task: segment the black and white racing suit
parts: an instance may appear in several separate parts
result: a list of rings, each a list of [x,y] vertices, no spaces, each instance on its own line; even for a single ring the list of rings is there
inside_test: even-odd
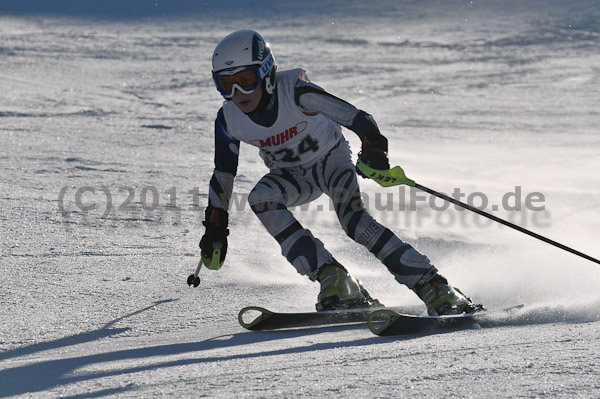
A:
[[[218,114],[215,124],[215,167],[209,190],[209,205],[228,210],[233,189],[234,177],[237,171],[240,141],[260,148],[259,153],[270,170],[256,185],[250,193],[248,201],[252,209],[268,231],[280,245],[282,253],[298,272],[314,281],[320,266],[327,262],[331,256],[322,243],[297,221],[287,207],[302,205],[317,198],[323,193],[331,198],[340,223],[347,235],[364,246],[383,262],[398,281],[412,288],[432,267],[430,260],[375,220],[364,208],[348,143],[342,135],[341,125],[353,131],[362,139],[370,135],[379,135],[378,127],[369,115],[309,82],[303,69],[277,72],[276,92],[265,99],[265,105],[247,116],[231,101],[226,101]]]

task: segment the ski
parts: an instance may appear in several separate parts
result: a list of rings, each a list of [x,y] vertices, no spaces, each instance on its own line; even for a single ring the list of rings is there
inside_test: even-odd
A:
[[[368,328],[375,334],[381,336],[392,336],[430,333],[442,330],[461,329],[470,328],[476,325],[482,327],[502,324],[502,319],[508,315],[519,310],[525,306],[524,304],[514,306],[496,311],[483,311],[479,312],[453,315],[433,316],[423,316],[401,313],[386,309],[377,310],[371,313],[368,318],[367,323]]]
[[[312,327],[321,327],[333,325],[346,325],[351,324],[366,323],[370,315],[376,310],[391,310],[399,312],[418,312],[417,307],[390,308],[381,307],[377,309],[373,307],[315,312],[298,312],[288,313],[271,311],[262,307],[254,306],[250,306],[242,309],[238,315],[238,320],[241,326],[249,330],[273,330]]]

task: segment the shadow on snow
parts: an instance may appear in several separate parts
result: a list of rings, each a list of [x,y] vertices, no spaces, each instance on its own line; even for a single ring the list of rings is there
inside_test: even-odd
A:
[[[391,339],[384,339],[375,336],[344,342],[327,342],[269,350],[260,349],[255,352],[203,357],[192,353],[225,348],[229,348],[289,338],[296,338],[324,332],[333,332],[341,329],[365,329],[363,324],[343,326],[263,332],[243,332],[215,337],[201,341],[161,345],[115,351],[69,358],[40,361],[8,369],[0,370],[0,397],[5,397],[48,390],[60,386],[109,377],[172,367],[215,362],[304,353],[339,348],[356,347],[389,343]],[[79,334],[52,341],[30,345],[0,354],[0,360],[12,358],[52,349],[90,342],[129,330],[129,328],[110,328],[117,322],[172,300],[158,301],[147,307],[112,321],[97,330]],[[569,312],[561,308],[535,307],[513,318],[507,319],[497,325],[511,326],[565,322],[572,323],[598,321],[600,316],[595,317],[575,311],[568,317],[564,317]],[[156,358],[152,364],[77,374],[78,369],[95,364],[135,359],[150,359],[161,356],[179,355],[190,354],[189,358],[159,362]],[[85,397],[96,397],[110,395],[137,389],[133,383],[126,386],[85,393]],[[402,337],[391,337],[396,341],[414,339],[423,335],[410,335]],[[83,397],[75,394],[71,399]],[[491,327],[497,326],[493,322]]]
[[[257,333],[245,332],[214,337],[203,341],[162,345],[109,352],[68,358],[39,361],[16,367],[0,370],[0,398],[49,390],[56,387],[91,380],[170,367],[212,362],[318,351],[334,348],[360,346],[378,343],[377,337],[340,343],[335,342],[293,347],[269,351],[260,350],[252,353],[204,357],[195,356],[190,358],[163,362],[155,362],[150,365],[138,366],[114,370],[77,374],[78,369],[95,364],[133,359],[146,359],[161,356],[177,355],[240,346],[314,334],[314,329],[305,329]],[[111,328],[116,323],[164,303],[174,301],[174,299],[156,302],[140,310],[114,320],[96,330],[77,334],[51,341],[38,343],[0,353],[0,360],[4,360],[34,354],[39,352],[87,343],[131,330],[130,328]],[[68,397],[72,399],[82,397],[99,397],[137,389],[133,383],[123,387],[107,389]],[[318,332],[337,331],[339,327],[318,328]],[[344,326],[344,328],[365,328],[360,325]]]

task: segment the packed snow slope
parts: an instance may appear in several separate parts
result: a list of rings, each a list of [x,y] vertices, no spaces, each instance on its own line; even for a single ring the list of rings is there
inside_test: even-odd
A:
[[[230,221],[229,254],[221,271],[201,271],[201,286],[190,289],[184,280],[195,270],[213,158],[213,122],[222,101],[211,80],[211,52],[221,38],[237,28],[256,28],[272,45],[280,70],[303,66],[315,83],[372,114],[390,141],[390,160],[417,182],[460,199],[599,259],[600,203],[600,8],[596,1],[382,1],[226,2],[177,2],[137,2],[125,11],[122,1],[69,2],[7,1],[0,4],[0,273],[0,397],[22,398],[259,397],[597,397],[600,390],[600,266],[537,240],[407,188],[382,189],[373,182],[361,180],[366,205],[379,220],[424,253],[465,293],[492,309],[527,302],[527,307],[505,326],[390,339],[377,338],[363,326],[261,333],[244,331],[237,322],[237,312],[246,305],[260,305],[279,311],[312,311],[319,287],[294,271],[243,200],[266,170],[254,148],[243,144]],[[394,281],[383,265],[343,234],[325,197],[294,213],[373,294],[387,305],[418,305],[416,295]],[[361,144],[349,130],[345,133],[356,154]]]

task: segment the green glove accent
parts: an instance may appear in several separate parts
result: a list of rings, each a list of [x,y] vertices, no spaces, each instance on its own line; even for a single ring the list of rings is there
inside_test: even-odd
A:
[[[222,266],[224,262],[225,261],[221,261],[221,250],[219,249],[213,249],[212,259],[210,259],[202,255],[202,259],[203,263],[208,269],[215,270],[219,270]]]

